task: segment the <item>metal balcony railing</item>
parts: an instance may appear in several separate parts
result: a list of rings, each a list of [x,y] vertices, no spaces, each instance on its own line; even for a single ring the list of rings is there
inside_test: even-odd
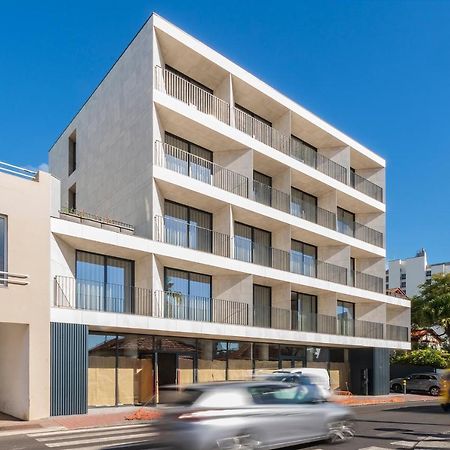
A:
[[[383,233],[356,222],[352,224],[336,221],[336,214],[332,212],[319,207],[313,207],[305,210],[297,203],[292,201],[292,197],[288,194],[257,181],[253,180],[253,188],[249,190],[250,180],[246,177],[237,173],[171,145],[156,141],[154,160],[156,165],[190,177],[237,195],[247,198],[251,198],[259,203],[267,205],[325,227],[383,248]]]
[[[152,316],[152,291],[149,289],[123,285],[119,284],[105,283],[97,281],[77,279],[64,276],[55,276],[55,285],[54,306],[95,311],[121,313]]]
[[[350,185],[355,189],[383,203],[383,190],[381,187],[367,179],[359,175],[354,172],[350,172]]]
[[[408,327],[388,324],[386,324],[386,339],[391,340],[407,342],[411,341],[410,340],[410,334],[409,329]]]
[[[178,75],[170,71],[157,66],[155,70],[155,88],[179,100],[208,115],[215,117],[220,121],[232,126],[259,141],[274,148],[343,183],[348,185],[347,174],[347,169],[320,153],[296,140],[284,135],[274,128],[238,108],[233,108],[225,101]],[[358,175],[351,176],[350,185],[359,191],[380,201],[383,195],[382,188]]]
[[[17,176],[21,178],[29,179],[32,180],[36,180],[37,175],[37,171],[30,170],[1,161],[0,162],[0,172],[2,172]]]
[[[226,102],[198,86],[197,86],[176,74],[166,69],[156,66],[155,69],[155,88],[160,91],[164,92],[173,97],[206,114],[214,117],[220,121],[230,125],[230,105]]]
[[[154,239],[157,241],[214,254],[219,256],[230,257],[230,237],[228,235],[192,224],[182,220],[170,217],[155,216],[154,225]]]
[[[88,224],[94,224],[101,228],[106,228],[118,229],[115,231],[124,232],[130,234],[134,234],[134,226],[123,222],[104,217],[84,211],[81,211],[73,208],[63,207],[59,210],[61,218],[65,218],[68,216],[75,219],[81,223]]]
[[[249,321],[248,304],[243,302],[187,295],[175,292],[163,291],[155,291],[154,295],[156,316],[165,318],[209,322],[238,325],[249,325]]]
[[[384,279],[376,276],[356,271],[349,271],[349,278],[348,282],[349,286],[353,286],[362,289],[380,293],[384,293]]]
[[[248,178],[240,174],[227,169],[219,165],[178,148],[168,144],[157,141],[155,143],[155,163],[156,165],[190,177],[219,188],[228,192],[247,198],[249,197],[249,182]]]
[[[279,190],[273,188],[263,183],[253,180],[253,197],[252,199],[259,203],[272,207],[281,211],[289,213],[290,211],[290,195],[286,193]]]
[[[380,323],[312,313],[304,314],[284,308],[274,307],[270,308],[252,307],[252,302],[218,299],[159,290],[153,291],[149,289],[87,280],[82,280],[64,276],[55,276],[53,306],[57,307],[106,312],[140,315],[162,318],[258,327],[325,334],[403,341],[409,341],[409,328],[386,324],[386,333],[384,333],[384,325]]]

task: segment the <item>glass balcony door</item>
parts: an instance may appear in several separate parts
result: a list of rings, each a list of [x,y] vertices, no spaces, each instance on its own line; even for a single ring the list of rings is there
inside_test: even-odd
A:
[[[211,313],[212,305],[211,294],[212,290],[211,281],[211,276],[202,274],[175,269],[165,268],[165,277],[164,316],[168,318],[179,319],[203,321],[211,321]]]
[[[317,296],[295,292],[291,292],[291,300],[292,330],[315,332],[317,331]]]
[[[253,287],[253,325],[255,326],[269,328],[271,327],[271,313],[272,307],[271,292],[271,288],[266,286],[256,285],[256,283]]]
[[[166,153],[166,167],[176,172],[189,176],[205,183],[212,184],[213,166],[213,152],[182,138],[166,132],[165,135],[165,144],[171,146],[172,150]],[[180,149],[183,152],[178,152],[173,149]]]
[[[271,233],[264,230],[237,222],[235,222],[234,226],[235,258],[240,260],[270,267],[272,262],[271,253]]]
[[[165,231],[165,242],[210,253],[212,252],[212,214],[201,210],[166,200],[165,203],[165,213],[164,217]]]
[[[134,282],[134,262],[132,261],[99,254],[92,253],[81,251],[76,251],[76,300],[77,308],[101,311],[116,312],[126,313],[127,312],[133,312],[134,308],[133,286]]]
[[[291,272],[308,276],[316,277],[317,273],[317,247],[300,241],[292,240],[291,243]]]
[[[351,236],[355,236],[355,214],[348,211],[339,207],[337,209],[337,231],[344,234]]]
[[[355,332],[355,305],[354,303],[337,300],[337,314],[336,312],[337,319],[337,331],[339,335],[354,336]]]
[[[272,206],[272,179],[271,177],[256,171],[253,171],[253,186],[254,200],[260,203],[268,206]]]
[[[317,223],[317,198],[313,196],[295,188],[291,188],[291,214],[309,221],[312,222]]]

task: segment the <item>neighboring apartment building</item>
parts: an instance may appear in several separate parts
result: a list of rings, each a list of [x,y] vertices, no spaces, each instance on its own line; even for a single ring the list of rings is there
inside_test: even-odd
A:
[[[409,349],[410,300],[384,295],[385,246],[384,160],[159,16],[153,14],[50,150],[50,172],[62,182],[60,212],[51,211],[50,230],[50,414],[82,413],[90,406],[114,406],[157,401],[160,384],[246,379],[259,372],[290,367],[323,367],[330,371],[333,387],[364,393],[366,374],[370,394],[389,392],[389,349]],[[8,265],[9,269],[26,273],[27,268]]]
[[[25,420],[48,416],[50,401],[50,326],[50,218],[52,211],[52,206],[56,205],[56,209],[53,213],[57,214],[58,210],[59,198],[52,198],[51,192],[59,196],[59,183],[47,173],[41,172],[37,173],[0,162],[0,359],[0,411]]]
[[[408,297],[410,298],[418,294],[420,285],[431,279],[432,275],[450,273],[450,262],[437,263],[433,264],[428,264],[427,259],[427,255],[425,249],[421,249],[414,257],[389,261],[388,266],[389,267],[386,271],[386,289],[399,288],[403,289]]]

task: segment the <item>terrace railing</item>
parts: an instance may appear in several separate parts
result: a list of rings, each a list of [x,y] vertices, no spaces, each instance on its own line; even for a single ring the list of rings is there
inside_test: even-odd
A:
[[[404,326],[400,326],[396,325],[386,324],[386,339],[391,340],[407,342],[410,341],[410,335],[409,328]]]
[[[383,189],[376,184],[354,172],[350,172],[350,185],[357,190],[383,203]]]

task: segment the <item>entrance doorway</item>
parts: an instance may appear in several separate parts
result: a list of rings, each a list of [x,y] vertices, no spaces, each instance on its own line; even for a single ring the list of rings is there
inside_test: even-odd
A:
[[[159,386],[169,385],[176,384],[177,362],[177,354],[173,353],[158,353],[158,376]]]

